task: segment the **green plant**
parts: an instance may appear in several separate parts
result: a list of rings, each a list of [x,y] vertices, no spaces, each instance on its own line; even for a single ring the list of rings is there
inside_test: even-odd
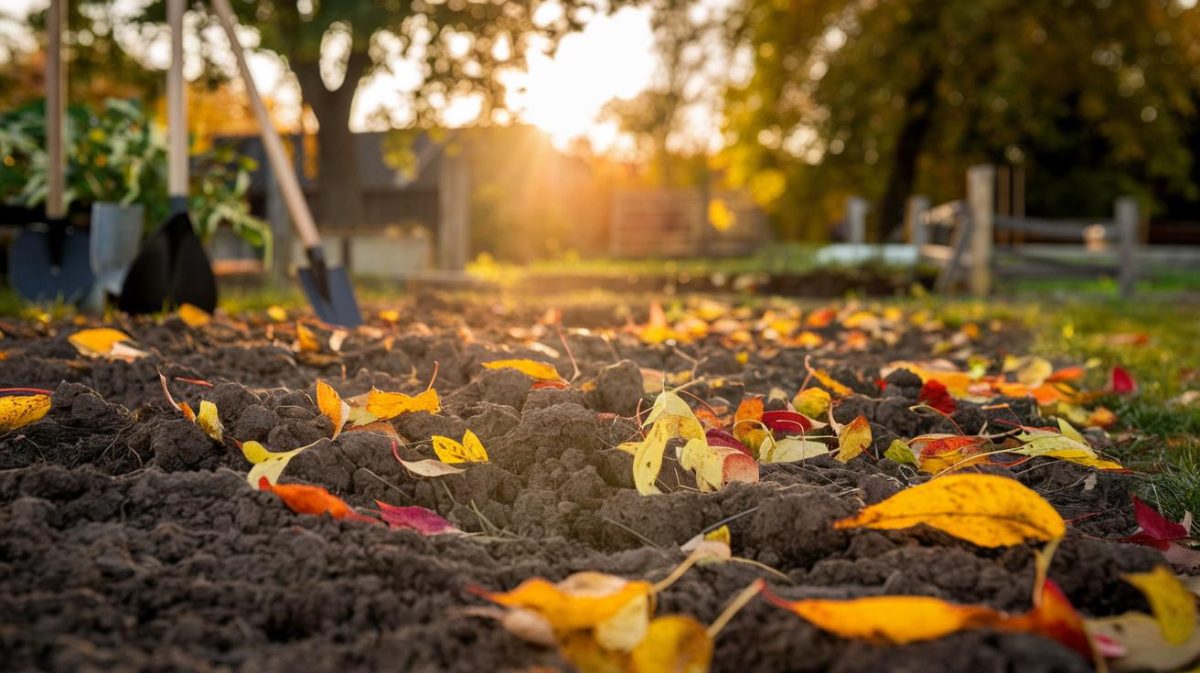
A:
[[[99,111],[85,106],[69,106],[67,113],[67,180],[65,196],[66,204],[105,202],[144,205],[147,227],[154,227],[169,214],[167,179],[167,146],[165,134],[143,112],[136,103],[110,98]],[[239,237],[270,255],[271,243],[269,226],[250,212],[246,194],[256,162],[228,146],[216,146],[204,152],[192,155],[189,206],[197,236],[209,240],[223,222],[230,225]],[[34,207],[46,200],[48,163],[45,148],[44,102],[39,101],[0,114],[0,201]]]

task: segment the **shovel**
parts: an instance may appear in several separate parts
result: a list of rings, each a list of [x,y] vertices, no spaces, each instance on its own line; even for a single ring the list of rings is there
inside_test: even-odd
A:
[[[347,327],[355,327],[363,322],[345,267],[328,267],[317,229],[292,165],[286,154],[280,137],[272,123],[251,75],[240,43],[235,32],[235,20],[228,0],[212,0],[212,4],[222,25],[236,57],[241,76],[247,91],[260,128],[265,151],[287,206],[292,223],[305,249],[310,267],[298,269],[299,279],[303,290],[318,317],[326,323]]]
[[[169,150],[168,163],[168,183],[171,215],[143,245],[125,277],[117,306],[126,313],[141,314],[163,311],[187,303],[212,313],[217,303],[217,288],[211,262],[193,228],[187,209],[188,176],[187,129],[182,62],[184,0],[167,0],[167,11],[171,37],[171,56],[167,86]]]
[[[95,280],[90,263],[88,237],[68,222],[65,204],[65,158],[64,127],[66,88],[66,65],[62,58],[62,36],[67,11],[66,0],[52,0],[47,18],[48,50],[46,77],[46,118],[48,179],[44,221],[31,223],[20,232],[10,247],[9,267],[11,284],[21,297],[30,301],[61,301],[76,303],[86,298]]]

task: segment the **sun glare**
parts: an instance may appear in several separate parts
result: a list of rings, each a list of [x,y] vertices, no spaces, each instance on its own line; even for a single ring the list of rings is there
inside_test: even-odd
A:
[[[597,119],[602,108],[612,98],[631,98],[649,85],[655,68],[653,38],[645,10],[625,8],[610,16],[595,17],[581,33],[564,37],[553,57],[537,51],[528,56],[528,72],[513,75],[509,82],[508,103],[520,119],[545,130],[557,146],[563,147],[573,139],[585,137],[599,150],[608,150],[617,139],[615,126]]]

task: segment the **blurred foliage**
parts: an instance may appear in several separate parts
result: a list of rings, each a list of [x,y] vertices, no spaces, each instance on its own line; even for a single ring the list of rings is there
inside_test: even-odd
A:
[[[1171,0],[903,0],[880,2],[745,0],[729,29],[729,38],[753,60],[754,72],[746,83],[729,91],[726,110],[729,146],[723,158],[731,179],[771,206],[788,235],[823,238],[848,194],[863,194],[874,201],[873,223],[886,234],[897,225],[909,194],[926,193],[938,202],[961,196],[965,167],[978,161],[1026,167],[1029,211],[1047,215],[1108,215],[1117,193],[1136,193],[1151,210],[1170,195],[1194,203],[1198,195],[1192,178],[1196,147],[1186,141],[1196,134],[1200,87],[1200,8]]]
[[[167,182],[167,141],[162,129],[151,122],[136,103],[110,98],[99,109],[84,105],[69,105],[66,118],[67,158],[66,203],[114,202],[126,205],[141,204],[146,208],[146,227],[154,227],[170,213]],[[189,208],[198,235],[207,241],[222,223],[230,225],[238,236],[255,246],[270,251],[270,227],[250,214],[246,193],[255,162],[227,146],[214,146],[191,157]],[[45,150],[45,102],[37,101],[0,114],[0,202],[36,207],[46,199],[48,159]]]

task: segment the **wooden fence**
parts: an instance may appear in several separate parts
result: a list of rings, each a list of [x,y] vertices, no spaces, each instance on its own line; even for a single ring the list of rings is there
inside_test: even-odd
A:
[[[1138,276],[1137,261],[1139,215],[1137,201],[1127,195],[1116,198],[1112,219],[1050,219],[996,215],[995,168],[989,164],[971,167],[967,174],[967,199],[928,208],[920,197],[914,197],[909,209],[911,241],[918,246],[921,259],[940,266],[936,287],[943,291],[950,289],[964,272],[970,293],[980,296],[988,295],[996,278],[1116,276],[1123,297],[1131,294]],[[1030,243],[1028,239],[1055,242],[1051,244]],[[998,232],[1005,243],[997,243]]]

